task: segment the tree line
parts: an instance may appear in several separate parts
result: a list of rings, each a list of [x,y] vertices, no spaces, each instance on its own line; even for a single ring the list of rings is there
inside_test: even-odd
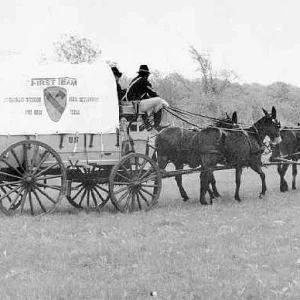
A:
[[[230,113],[237,111],[239,121],[246,124],[250,124],[258,119],[262,116],[262,107],[269,109],[273,106],[277,108],[278,116],[284,125],[291,126],[296,126],[300,120],[300,112],[299,108],[300,98],[300,88],[290,84],[282,82],[276,82],[270,85],[262,85],[257,83],[247,84],[238,84],[238,75],[232,70],[226,69],[218,71],[214,70],[212,60],[209,52],[205,51],[200,51],[191,45],[188,53],[195,64],[198,77],[194,79],[189,79],[178,73],[173,73],[163,76],[157,71],[153,72],[150,80],[154,88],[162,98],[166,100],[172,105],[186,110],[205,115],[215,117],[224,117],[225,113]],[[73,35],[64,35],[60,40],[54,43],[54,49],[57,60],[72,63],[77,63],[86,62],[93,63],[101,54],[100,48],[88,39]],[[123,75],[121,85],[126,89],[131,79]],[[208,123],[206,119],[200,120],[196,120],[202,124]],[[113,62],[107,62],[111,65],[118,65]]]

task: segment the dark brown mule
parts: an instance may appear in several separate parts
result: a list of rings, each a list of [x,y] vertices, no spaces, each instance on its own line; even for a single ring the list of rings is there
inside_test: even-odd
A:
[[[188,165],[193,168],[198,167],[201,163],[199,160],[197,161],[191,157],[191,149],[193,140],[199,131],[183,129],[178,127],[169,127],[161,132],[155,139],[155,144],[157,151],[157,157],[158,165],[160,169],[165,169],[170,162],[174,164],[176,170],[183,169],[184,165]],[[213,124],[213,126],[227,128],[236,128],[237,118],[236,112],[234,112],[231,119],[226,113],[227,116],[224,120],[219,120]],[[188,200],[188,196],[182,184],[182,175],[180,174],[176,176],[175,175],[175,179],[181,195],[184,201]],[[213,175],[210,182],[213,189],[208,188],[208,191],[211,197],[212,198],[220,196],[217,190],[216,185],[216,181]]]
[[[281,139],[281,143],[275,145],[270,158],[270,162],[277,161],[275,157],[283,156],[287,156],[295,153],[300,152],[300,127],[296,128],[288,127],[283,127],[280,132]],[[288,186],[287,182],[284,177],[290,164],[280,164],[277,166],[277,170],[280,176],[280,191],[283,192],[288,191]],[[292,164],[292,189],[296,189],[297,164]],[[300,160],[300,155],[291,157],[291,161],[292,160],[296,162],[299,158]]]
[[[218,162],[222,161],[236,169],[236,183],[235,200],[240,201],[239,191],[241,182],[242,167],[249,167],[259,174],[262,182],[262,189],[260,196],[265,195],[266,190],[265,175],[262,169],[261,157],[262,155],[262,143],[265,137],[269,136],[272,143],[278,143],[280,140],[280,124],[276,118],[276,110],[273,106],[271,115],[263,109],[265,116],[259,120],[250,128],[242,130],[230,130],[222,129],[221,136],[219,130],[214,128],[210,128],[200,131],[193,141],[193,157],[201,157],[202,165],[206,170],[200,173],[200,179],[201,186],[200,191],[200,202],[203,204],[208,204],[205,200],[205,195],[207,191],[208,185],[211,179],[213,170]]]

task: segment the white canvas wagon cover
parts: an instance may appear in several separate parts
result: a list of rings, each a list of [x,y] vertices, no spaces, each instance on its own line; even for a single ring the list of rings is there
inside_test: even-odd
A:
[[[93,64],[77,64],[55,63],[44,65],[32,64],[26,61],[18,59],[13,61],[2,62],[0,69],[0,135],[44,134],[67,133],[110,133],[115,132],[119,121],[118,101],[115,80],[110,68],[107,64],[99,60]]]

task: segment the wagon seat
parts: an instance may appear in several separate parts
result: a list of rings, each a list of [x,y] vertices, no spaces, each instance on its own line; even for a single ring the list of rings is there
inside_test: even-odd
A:
[[[146,113],[140,111],[139,106],[139,102],[141,101],[122,101],[120,105],[119,106],[119,110],[120,114],[119,116],[121,121],[121,118],[125,118],[129,123],[130,129],[130,131],[139,131],[139,126],[143,124],[143,121],[141,117],[141,116]]]

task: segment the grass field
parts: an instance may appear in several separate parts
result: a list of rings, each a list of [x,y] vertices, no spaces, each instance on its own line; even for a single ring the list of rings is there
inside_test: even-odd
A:
[[[222,197],[215,201],[213,206],[206,207],[199,205],[199,184],[198,173],[184,177],[184,183],[191,200],[185,203],[181,200],[174,179],[165,179],[163,183],[163,191],[158,204],[151,211],[128,214],[117,213],[110,204],[101,212],[80,212],[64,201],[56,213],[42,217],[10,217],[0,216],[1,225],[0,238],[0,299],[147,299],[300,299],[300,191],[291,191],[283,194],[279,192],[279,179],[275,167],[270,167],[266,170],[268,190],[265,199],[259,199],[260,177],[251,170],[244,170],[240,195],[243,203],[236,203],[233,199],[235,183],[233,170],[216,172],[217,184]],[[153,291],[157,292],[154,296],[149,295]],[[287,179],[291,178],[289,169]]]

